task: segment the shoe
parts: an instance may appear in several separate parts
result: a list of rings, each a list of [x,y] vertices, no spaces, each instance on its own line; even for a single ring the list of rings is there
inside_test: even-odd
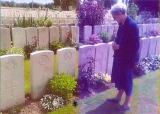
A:
[[[131,107],[129,106],[124,106],[122,105],[118,107],[117,106],[116,111],[126,111],[131,110]]]
[[[110,102],[118,103],[122,100],[114,98],[113,98],[109,99],[106,100]]]

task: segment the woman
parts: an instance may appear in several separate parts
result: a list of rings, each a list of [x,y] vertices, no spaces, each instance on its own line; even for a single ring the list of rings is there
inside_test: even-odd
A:
[[[115,98],[108,99],[108,101],[113,102],[120,102],[123,94],[125,91],[125,95],[126,93],[125,102],[119,107],[115,109],[118,111],[126,111],[131,109],[130,105],[130,101],[132,93],[133,83],[133,71],[135,63],[138,62],[138,51],[140,42],[139,41],[139,33],[138,28],[136,22],[129,17],[128,17],[126,13],[127,11],[126,5],[121,3],[122,4],[115,4],[113,7],[112,5],[111,12],[113,19],[119,23],[119,28],[117,33],[117,37],[113,43],[112,47],[114,51],[114,56],[112,72],[111,78],[111,82],[116,84],[115,85],[115,86],[118,90],[118,92]]]

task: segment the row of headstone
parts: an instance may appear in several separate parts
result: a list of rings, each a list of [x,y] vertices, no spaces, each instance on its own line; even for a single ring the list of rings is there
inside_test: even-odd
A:
[[[113,60],[113,56],[114,52],[112,48],[112,42],[108,42],[110,43],[101,43],[93,45],[85,45],[80,47],[79,50],[79,64],[77,65],[83,65],[88,62],[88,57],[92,57],[95,60],[94,65],[94,71],[98,73],[98,72],[102,72],[106,73],[111,74],[112,70]],[[141,60],[146,57],[150,55],[159,55],[160,53],[160,36],[156,36],[158,37],[144,38],[143,37],[140,41],[140,46],[139,50],[140,54],[140,60]],[[87,68],[83,70],[87,70]]]
[[[147,33],[153,31],[158,31],[160,28],[160,24],[158,23],[154,23],[156,24],[138,24],[139,31],[139,35],[141,38]]]
[[[140,54],[140,60],[139,58],[140,61],[144,58],[150,55],[159,55],[160,53],[160,36],[156,36],[156,37],[145,38],[141,38],[140,42],[140,46],[139,50]]]
[[[70,76],[75,76],[76,62],[76,49],[74,48],[62,48],[64,49],[59,49],[57,55],[57,63],[54,63],[54,52],[49,50],[37,51],[30,54],[30,59],[31,57],[30,63],[31,93],[31,98],[34,100],[41,98],[45,93],[46,95],[46,90],[45,88],[49,80],[54,77],[53,74],[54,68],[54,64],[57,64],[57,72],[58,74],[62,73],[66,73],[72,75]],[[24,58],[22,55],[16,54],[12,54],[8,55],[5,55],[0,57],[1,61],[1,73],[0,77],[1,77],[0,83],[1,87],[0,104],[0,110],[4,110],[9,108],[13,106],[21,104],[25,102],[24,80]]]
[[[94,65],[94,69],[96,73],[101,72],[102,72],[106,73],[111,74],[112,69],[113,57],[112,42],[108,43],[101,43],[94,45],[85,45],[80,47],[79,50],[79,59],[78,59],[79,61],[78,65],[81,66],[79,65],[83,65],[88,62],[89,62],[88,59],[89,58],[91,57],[95,60]],[[84,70],[87,70],[87,68],[86,66]]]
[[[111,36],[114,34],[116,34],[119,26],[117,25],[95,25],[93,28],[93,34],[100,34],[102,32],[107,32],[108,34],[109,39],[111,39]],[[92,34],[92,26],[84,26],[84,39],[87,40]]]
[[[77,26],[70,26],[72,27],[66,26],[61,26],[60,28],[56,26],[51,26],[53,27],[37,27],[39,28],[32,27],[22,28],[18,27],[16,28],[12,28],[12,30],[11,32],[9,28],[1,28],[1,35],[0,39],[1,43],[1,49],[10,49],[11,45],[11,34],[12,36],[13,46],[16,47],[24,47],[27,43],[32,44],[37,38],[39,46],[43,46],[47,48],[48,48],[50,42],[56,41],[64,43],[67,39],[67,32],[69,32],[71,30],[73,40],[76,42],[79,42],[79,27]]]
[[[30,16],[35,17],[37,18],[39,14],[39,16],[44,16],[46,15],[46,11],[39,11],[41,10],[37,11],[31,11],[27,10],[29,11],[22,10],[18,10],[12,9],[14,10],[6,9],[1,9],[1,17],[6,17],[4,18],[11,17],[15,17],[13,18],[17,17],[21,17],[25,16],[26,17],[32,17]],[[61,11],[63,12],[55,11],[48,11],[48,16],[52,18],[76,18],[76,13],[73,11]]]

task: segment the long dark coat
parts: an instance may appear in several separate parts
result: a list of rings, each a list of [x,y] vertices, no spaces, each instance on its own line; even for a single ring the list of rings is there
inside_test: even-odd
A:
[[[120,45],[118,50],[114,51],[114,57],[112,70],[111,81],[113,83],[115,83],[115,87],[119,90],[120,89],[124,89],[127,94],[131,94],[132,93],[133,79],[133,69],[136,62],[138,62],[139,56],[138,50],[139,48],[140,43],[139,32],[137,25],[135,21],[128,17],[127,17],[125,21],[124,25],[120,25],[117,33],[117,37],[115,41],[117,43]]]

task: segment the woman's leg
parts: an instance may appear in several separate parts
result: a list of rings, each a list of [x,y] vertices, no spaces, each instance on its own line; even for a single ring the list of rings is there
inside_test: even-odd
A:
[[[122,96],[124,92],[124,90],[122,89],[120,89],[117,94],[116,99],[121,100]]]

